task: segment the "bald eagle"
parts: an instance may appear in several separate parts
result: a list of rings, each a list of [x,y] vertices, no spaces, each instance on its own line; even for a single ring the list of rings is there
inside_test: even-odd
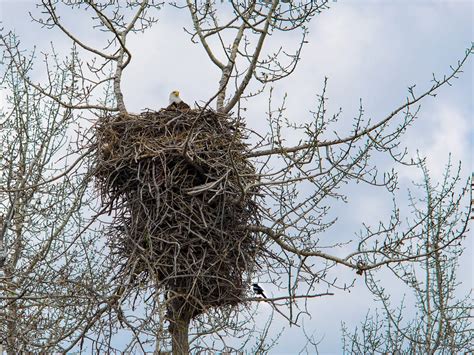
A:
[[[183,110],[190,109],[190,106],[184,102],[182,100],[179,96],[179,90],[175,90],[170,93],[169,98],[169,104],[168,109],[176,109]]]

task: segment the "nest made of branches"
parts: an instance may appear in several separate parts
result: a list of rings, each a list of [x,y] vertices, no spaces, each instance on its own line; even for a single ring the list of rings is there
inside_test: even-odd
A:
[[[253,271],[260,244],[256,235],[246,231],[245,226],[259,220],[255,200],[257,188],[248,188],[257,182],[256,170],[245,156],[248,148],[244,141],[244,128],[241,123],[227,115],[209,110],[187,110],[163,109],[157,112],[147,112],[137,115],[118,115],[101,118],[96,125],[97,146],[95,168],[95,175],[103,201],[114,211],[114,220],[107,237],[122,271],[132,278],[151,281],[165,290],[168,297],[175,297],[193,318],[210,306],[236,305],[241,302],[247,286],[244,276]]]

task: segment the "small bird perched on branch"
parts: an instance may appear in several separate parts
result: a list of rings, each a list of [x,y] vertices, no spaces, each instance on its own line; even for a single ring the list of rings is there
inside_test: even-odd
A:
[[[182,100],[179,96],[179,90],[175,90],[170,93],[169,98],[169,104],[168,109],[176,109],[183,110],[190,109],[190,106],[184,102]]]
[[[267,298],[265,294],[264,295],[264,291],[257,283],[253,283],[255,284],[252,284],[253,292],[254,290],[255,294],[263,296],[265,298]]]

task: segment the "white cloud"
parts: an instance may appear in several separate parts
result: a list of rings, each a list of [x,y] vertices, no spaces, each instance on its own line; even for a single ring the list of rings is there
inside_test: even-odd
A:
[[[431,117],[435,128],[429,144],[425,149],[421,149],[422,154],[426,155],[428,167],[435,177],[440,178],[448,160],[449,154],[451,153],[453,162],[460,161],[468,161],[469,148],[470,144],[469,140],[469,136],[473,134],[472,125],[468,125],[471,118],[463,116],[455,107],[444,105]]]
[[[426,164],[432,178],[438,181],[442,176],[450,158],[453,165],[457,166],[458,162],[463,162],[464,166],[462,167],[461,174],[467,177],[472,169],[469,165],[472,154],[472,138],[474,134],[472,123],[472,118],[452,103],[444,100],[443,102],[435,104],[428,110],[422,110],[421,119],[424,122],[418,122],[410,131],[404,141],[408,148],[410,156],[415,158],[418,151],[419,156],[426,159]],[[400,169],[400,177],[412,181],[416,181],[422,178],[422,170],[406,167]]]

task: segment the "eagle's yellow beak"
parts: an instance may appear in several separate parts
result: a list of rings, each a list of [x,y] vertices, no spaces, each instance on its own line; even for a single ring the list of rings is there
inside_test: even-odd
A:
[[[179,97],[179,91],[177,90],[175,90],[174,93],[175,96]]]

